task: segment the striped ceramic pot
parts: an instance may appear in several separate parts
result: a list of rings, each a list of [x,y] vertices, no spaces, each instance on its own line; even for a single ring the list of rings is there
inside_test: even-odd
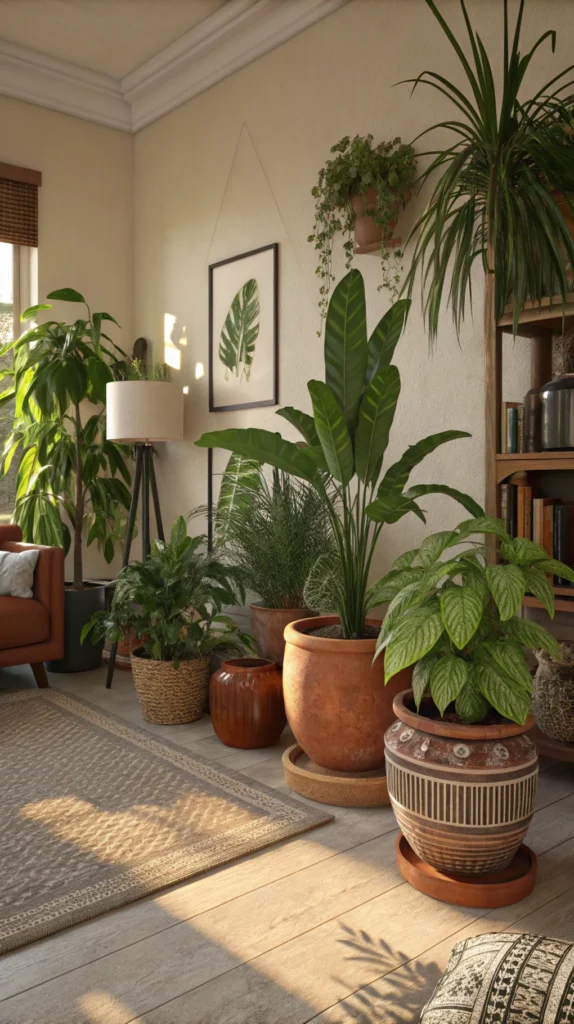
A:
[[[388,790],[396,817],[403,834],[416,854],[426,863],[442,872],[475,875],[502,870],[509,864],[525,836],[534,810],[538,772],[538,759],[535,745],[526,733],[535,725],[531,715],[523,726],[507,721],[492,725],[466,725],[428,718],[415,713],[411,690],[395,696],[393,707],[398,720],[386,731],[385,746]]]

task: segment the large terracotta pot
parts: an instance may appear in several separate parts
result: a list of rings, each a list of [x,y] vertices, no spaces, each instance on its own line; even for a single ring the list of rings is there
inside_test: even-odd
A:
[[[210,709],[214,731],[222,743],[235,748],[256,749],[274,745],[278,740],[286,724],[282,687],[281,673],[274,662],[261,658],[246,657],[226,660],[210,680]]]
[[[249,605],[251,630],[256,641],[257,651],[261,656],[274,662],[281,666],[283,662],[285,645],[284,635],[285,627],[290,623],[296,620],[313,616],[312,612],[305,608],[289,609],[264,607],[261,602],[255,602]]]
[[[385,737],[388,792],[398,823],[411,848],[423,861],[443,872],[467,875],[477,875],[501,870],[509,864],[523,840],[533,815],[538,773],[538,759],[535,745],[525,733],[533,727],[534,719],[531,715],[523,726],[507,721],[492,725],[467,725],[432,719],[416,713],[410,690],[395,697],[394,710],[398,719],[388,730]]]
[[[394,717],[392,703],[395,694],[410,684],[411,673],[409,669],[399,673],[385,688],[383,655],[373,661],[377,639],[348,640],[309,636],[311,630],[339,623],[337,616],[321,616],[292,622],[285,630],[285,657],[283,667],[283,685],[287,719],[297,741],[314,763],[328,769],[347,772],[370,771],[381,767],[384,761],[384,734]],[[368,619],[367,624],[379,627],[380,621]]]

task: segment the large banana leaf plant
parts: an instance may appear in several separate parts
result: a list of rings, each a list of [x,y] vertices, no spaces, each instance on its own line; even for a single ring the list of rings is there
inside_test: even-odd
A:
[[[547,574],[558,574],[574,582],[574,570],[549,557],[543,548],[524,538],[510,538],[501,520],[482,517],[461,523],[456,529],[427,536],[420,548],[406,552],[397,559],[391,571],[379,582],[379,596],[390,602],[377,645],[377,655],[385,649],[385,682],[405,667],[413,665],[412,687],[417,709],[428,693],[442,717],[451,703],[464,723],[481,722],[492,707],[503,717],[524,724],[531,706],[532,680],[522,647],[545,650],[560,661],[561,645],[549,632],[533,620],[516,618],[526,592],[538,597],[552,619],[555,608],[554,593]],[[486,534],[496,536],[500,544],[499,564],[487,566],[483,541],[472,542],[471,538]]]
[[[0,372],[0,379],[6,378],[11,382],[0,398],[2,404],[15,400],[14,426],[2,453],[0,476],[6,474],[15,458],[19,459],[14,520],[20,524],[26,541],[73,548],[74,564],[73,587],[80,588],[83,583],[82,538],[99,543],[108,562],[113,558],[115,546],[122,538],[125,515],[130,503],[130,475],[125,459],[130,450],[105,439],[105,383],[126,373],[127,367],[123,351],[102,330],[103,321],[116,321],[109,313],[91,312],[82,295],[69,287],[49,293],[49,299],[86,304],[87,316],[69,324],[52,320],[34,326],[0,348],[0,356],[12,351],[13,366]],[[23,312],[22,321],[34,320],[39,310],[52,309],[51,304],[40,304]],[[100,407],[86,417],[85,410],[90,404]]]
[[[458,57],[464,88],[435,71],[425,70],[413,81],[413,90],[425,84],[447,97],[456,110],[452,118],[430,127],[425,133],[438,129],[450,131],[453,140],[447,148],[427,154],[433,156],[420,181],[434,180],[429,203],[410,234],[417,239],[406,284],[409,295],[419,273],[431,341],[436,337],[442,301],[446,299],[451,306],[457,331],[464,317],[467,300],[471,293],[471,270],[478,259],[491,283],[486,290],[486,329],[493,332],[495,320],[501,316],[507,302],[512,302],[516,333],[520,309],[527,298],[539,302],[543,296],[558,295],[563,305],[571,289],[566,267],[574,265],[574,244],[561,211],[574,209],[570,193],[574,193],[573,90],[572,64],[551,78],[528,99],[522,97],[534,57],[546,41],[555,50],[556,33],[548,28],[524,54],[519,51],[525,0],[520,0],[513,33],[509,25],[508,0],[500,4],[503,17],[503,51],[501,68],[493,64],[478,33],[474,32],[464,0],[459,0],[468,38],[466,48],[457,38],[433,0],[425,0]]]
[[[277,413],[300,431],[304,441],[297,443],[285,439],[278,433],[254,428],[226,430],[206,433],[195,443],[202,447],[221,447],[246,458],[270,465],[311,483],[325,502],[337,550],[335,564],[325,555],[315,574],[324,580],[332,595],[333,609],[339,614],[344,638],[361,637],[368,609],[380,603],[376,584],[369,589],[368,578],[374,552],[383,524],[396,522],[411,511],[425,522],[425,516],[416,499],[434,493],[447,494],[459,501],[473,516],[483,511],[471,497],[444,485],[422,484],[407,488],[409,474],[425,457],[445,442],[469,436],[465,431],[450,430],[434,434],[409,447],[402,457],[383,474],[383,461],[400,391],[400,374],[391,361],[408,313],[409,301],[396,301],[368,337],[364,283],[359,271],[353,270],[337,285],[329,304],[325,332],[325,381],[311,380],[308,385],[313,415],[288,406]]]

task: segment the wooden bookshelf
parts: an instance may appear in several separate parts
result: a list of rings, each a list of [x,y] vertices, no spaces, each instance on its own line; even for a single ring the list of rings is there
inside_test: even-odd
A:
[[[526,453],[508,453],[496,455],[496,481],[497,485],[504,481],[507,477],[522,470],[535,471],[574,471],[574,451],[547,451],[549,452]]]
[[[525,303],[519,317],[519,324],[522,328],[539,326],[553,331],[557,329],[561,330],[564,318],[567,327],[571,327],[574,322],[574,292],[567,293],[567,302],[563,309],[561,297],[557,296],[543,299],[540,304],[530,301]],[[512,305],[506,307],[506,312],[497,323],[500,328],[512,328],[513,322]]]

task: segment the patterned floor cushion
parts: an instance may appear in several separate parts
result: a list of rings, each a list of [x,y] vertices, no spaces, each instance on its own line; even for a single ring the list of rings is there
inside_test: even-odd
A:
[[[445,972],[422,1014],[421,1024],[574,1024],[574,945],[564,941],[526,934],[499,933],[483,935],[461,941],[454,948]]]

